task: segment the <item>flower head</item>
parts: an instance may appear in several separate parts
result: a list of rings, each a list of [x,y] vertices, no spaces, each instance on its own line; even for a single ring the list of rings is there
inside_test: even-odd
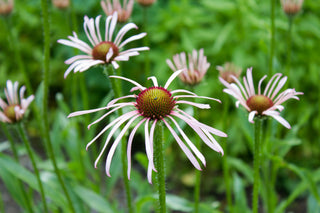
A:
[[[52,0],[53,5],[58,8],[60,9],[64,9],[68,8],[70,4],[70,0]]]
[[[106,15],[111,15],[115,12],[119,13],[118,14],[118,21],[122,23],[123,23],[127,22],[131,15],[133,7],[134,1],[135,0],[123,0],[123,6],[121,6],[121,4],[119,0],[102,0],[101,3],[102,8]]]
[[[235,82],[234,79],[230,76],[234,76],[238,79],[242,71],[242,69],[237,67],[232,63],[231,62],[227,62],[222,66],[216,66],[216,68],[219,72],[220,73],[220,77],[229,83],[233,83]]]
[[[111,64],[116,70],[119,66],[117,61],[128,61],[130,56],[134,56],[139,55],[139,51],[150,50],[146,47],[133,48],[127,50],[121,51],[124,46],[130,42],[143,38],[147,33],[141,33],[137,35],[132,36],[123,41],[122,40],[125,34],[130,30],[134,28],[137,29],[138,27],[133,23],[129,23],[122,27],[117,34],[113,40],[113,35],[117,22],[118,17],[117,12],[114,12],[112,16],[107,16],[105,26],[106,26],[104,39],[101,37],[99,25],[101,16],[96,17],[95,19],[84,16],[84,29],[88,39],[92,46],[91,46],[79,39],[76,33],[74,31],[73,36],[68,37],[70,40],[61,39],[57,41],[62,44],[76,48],[87,54],[85,55],[78,55],[71,58],[65,61],[66,64],[71,64],[64,74],[65,78],[73,69],[75,73],[76,72],[82,72],[88,70],[89,68],[98,64],[105,64],[107,65]]]
[[[0,105],[1,109],[0,114],[0,120],[1,122],[10,123],[14,123],[19,121],[23,118],[26,111],[29,105],[33,100],[34,96],[32,95],[25,99],[24,97],[25,89],[26,91],[25,85],[21,87],[19,92],[20,98],[18,95],[18,82],[14,82],[14,85],[9,79],[7,82],[7,87],[4,89],[7,101],[7,102],[0,98]]]
[[[259,81],[258,88],[258,94],[255,91],[252,75],[252,68],[247,69],[247,70],[247,76],[243,77],[244,87],[234,75],[232,77],[236,83],[229,83],[219,76],[219,80],[227,87],[223,91],[229,94],[237,99],[236,106],[238,107],[240,103],[243,106],[248,110],[249,114],[249,122],[253,122],[254,116],[270,116],[277,120],[280,123],[287,128],[291,128],[290,124],[286,120],[280,116],[280,112],[285,108],[281,104],[287,100],[292,98],[299,100],[298,95],[303,95],[303,92],[296,92],[295,89],[287,89],[279,94],[279,92],[284,85],[288,78],[286,77],[281,78],[282,74],[278,73],[273,76],[269,81],[265,88],[263,94],[261,90],[261,85],[263,81],[267,76],[266,75]]]
[[[168,65],[174,72],[178,70],[184,69],[184,71],[179,76],[181,80],[185,83],[189,85],[195,85],[199,83],[203,78],[211,64],[207,62],[207,59],[205,55],[204,57],[204,53],[203,49],[199,49],[199,53],[195,50],[192,51],[192,54],[188,54],[188,60],[187,62],[186,53],[184,52],[180,53],[173,56],[173,64],[171,60],[167,59],[166,61]]]
[[[285,13],[289,16],[293,16],[297,14],[301,9],[303,2],[303,0],[281,0],[282,8]]]
[[[155,0],[137,0],[137,2],[142,6],[146,6],[144,7],[150,6],[157,1]]]
[[[12,0],[0,0],[0,15],[9,15],[12,11],[14,3],[14,1]]]
[[[225,133],[206,125],[200,122],[179,108],[180,103],[193,106],[203,109],[207,109],[211,107],[207,104],[200,104],[182,99],[189,98],[200,98],[219,101],[219,100],[207,97],[197,95],[187,90],[179,89],[171,91],[168,88],[170,84],[182,71],[177,71],[170,77],[164,86],[159,86],[156,77],[149,77],[153,82],[154,86],[149,88],[144,87],[135,81],[119,76],[110,76],[108,77],[122,79],[135,85],[131,92],[139,90],[139,94],[133,94],[114,99],[108,103],[106,107],[90,110],[81,111],[72,113],[67,117],[76,116],[108,109],[109,111],[100,118],[89,125],[88,128],[92,125],[100,121],[112,113],[122,108],[128,108],[127,112],[111,122],[94,138],[87,144],[87,148],[101,136],[105,132],[111,129],[101,152],[95,162],[95,167],[106,149],[112,137],[120,126],[125,123],[126,124],[115,139],[108,154],[106,162],[106,172],[109,177],[110,164],[116,148],[124,134],[127,132],[130,126],[134,126],[129,136],[127,149],[128,169],[128,178],[130,178],[131,162],[131,149],[134,136],[138,128],[144,124],[146,153],[149,161],[148,170],[148,179],[151,184],[152,177],[152,170],[156,171],[153,161],[153,147],[155,126],[158,122],[162,121],[169,130],[183,151],[195,167],[199,170],[202,170],[196,158],[197,156],[205,166],[205,159],[202,154],[190,140],[179,125],[176,120],[179,119],[183,121],[196,132],[203,141],[212,149],[223,154],[223,150],[212,135],[216,135],[222,137],[227,137]],[[131,101],[118,103],[118,101],[125,99],[132,99]],[[180,133],[183,139],[177,134],[174,128]]]

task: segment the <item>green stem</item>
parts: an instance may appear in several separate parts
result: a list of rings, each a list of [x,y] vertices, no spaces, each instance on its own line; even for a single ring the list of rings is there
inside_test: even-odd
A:
[[[122,171],[123,181],[124,183],[127,201],[127,205],[129,213],[133,213],[134,211],[132,204],[131,191],[129,181],[127,177],[127,170],[126,147],[126,141],[123,136],[123,139],[121,139],[121,153]],[[121,93],[122,95],[121,88],[121,84],[115,82],[116,79],[112,78],[109,78],[114,93],[114,97],[120,97]],[[116,74],[115,73],[115,71],[112,65],[107,65],[109,66],[104,66],[104,71],[108,76]],[[122,109],[120,108],[118,111],[118,116],[121,116],[123,113]],[[120,84],[120,88],[119,86]]]
[[[271,0],[271,18],[270,16],[271,22],[271,36],[270,47],[269,70],[269,76],[272,76],[273,72],[273,60],[275,48],[275,0]]]
[[[198,213],[199,211],[200,194],[201,186],[201,171],[197,170],[195,172],[195,178],[194,195],[194,213]],[[202,143],[200,143],[200,139],[197,137],[195,140],[195,145],[201,153],[202,146]],[[198,108],[194,108],[194,116],[195,118],[199,118],[199,113]],[[195,92],[195,88],[193,87],[192,86],[190,90],[193,92]]]
[[[261,140],[262,124],[262,120],[261,118],[257,118],[255,121],[255,128],[254,147],[254,183],[253,188],[252,207],[252,211],[253,213],[257,213],[258,211],[259,191],[260,177],[259,172],[261,155],[261,151],[260,146]]]
[[[286,75],[288,78],[289,80],[290,78],[291,63],[292,47],[292,30],[293,20],[293,16],[288,16],[288,32],[287,39],[288,43],[287,50],[287,60]]]
[[[165,165],[164,150],[163,129],[162,122],[160,121],[161,122],[157,122],[156,129],[155,128],[154,147],[155,145],[154,155],[155,165],[157,170],[156,181],[156,185],[158,192],[159,205],[157,209],[159,213],[166,213],[166,204],[165,173]]]
[[[9,141],[14,157],[17,163],[18,161],[19,163],[19,158],[15,145],[15,143],[11,135],[8,130],[7,126],[1,122],[0,122],[4,133],[7,138]],[[23,185],[20,179],[18,179],[18,184],[20,188],[24,199],[26,204],[27,211],[31,213],[34,212],[32,208],[33,205],[27,194],[26,190],[25,190]]]
[[[43,22],[44,38],[44,57],[43,80],[43,91],[42,108],[43,130],[44,139],[46,143],[48,154],[53,164],[55,173],[56,173],[59,182],[66,197],[68,204],[70,208],[71,212],[76,213],[68,191],[62,178],[59,168],[58,168],[53,149],[52,143],[49,132],[48,111],[48,102],[49,86],[50,56],[50,24],[49,19],[48,0],[41,0],[42,18]]]
[[[36,178],[39,186],[39,189],[42,201],[43,202],[44,212],[48,213],[48,210],[46,202],[45,194],[42,182],[40,178],[39,170],[38,170],[33,152],[25,130],[24,126],[22,122],[20,122],[17,126],[20,136],[27,150],[28,155],[31,161]]]
[[[143,54],[145,54],[145,71],[144,69],[145,78],[147,82],[146,83],[148,84],[147,78],[151,76],[150,68],[150,64],[149,51],[147,51]],[[143,28],[144,32],[147,32],[148,20],[148,7],[143,7]],[[149,46],[149,36],[145,36],[143,40],[145,48]]]
[[[221,144],[224,151],[224,155],[222,158],[223,173],[225,184],[226,195],[228,208],[228,211],[232,213],[233,211],[232,192],[231,194],[230,180],[229,167],[227,157],[228,159],[228,151],[227,142],[226,138],[221,139],[223,140]],[[223,124],[223,129],[225,132],[227,128],[229,123],[228,115],[229,103],[230,105],[229,97],[226,97],[225,99],[223,112],[222,119],[224,121]]]

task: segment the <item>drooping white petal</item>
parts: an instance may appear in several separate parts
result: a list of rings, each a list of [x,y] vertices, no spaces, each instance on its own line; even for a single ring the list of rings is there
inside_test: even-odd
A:
[[[178,104],[186,104],[194,106],[201,109],[210,109],[210,105],[208,104],[201,104],[188,101],[187,101],[180,100],[175,102]]]
[[[253,118],[254,120],[254,116],[259,112],[255,111],[253,111],[249,113],[248,119],[250,123],[254,123]]]
[[[135,121],[139,116],[138,114],[128,121],[128,122],[117,137],[114,142],[109,151],[106,161],[106,170],[109,177],[110,175],[110,169],[111,161],[113,157],[115,150],[121,140],[123,136],[127,131],[131,125],[133,121]],[[122,145],[124,145],[123,143]]]
[[[168,116],[173,122],[184,139],[187,143],[191,149],[195,154],[201,161],[205,166],[206,164],[206,162],[204,156],[202,154],[197,148],[190,140],[184,132],[180,127],[178,123],[170,116]]]
[[[142,90],[147,89],[135,81],[132,80],[121,76],[109,76],[109,78],[116,78],[124,80],[129,82],[135,85],[141,89]]]
[[[134,128],[131,132],[128,140],[127,151],[128,168],[127,171],[128,179],[130,179],[131,169],[131,152],[133,139],[135,134],[137,130],[146,119],[147,118],[145,118],[141,120]],[[149,183],[152,183],[151,179],[150,181],[149,179]]]
[[[170,76],[165,85],[164,88],[167,89],[171,83],[178,75],[184,71],[183,68],[182,70],[178,70],[176,71]]]
[[[190,161],[194,166],[196,169],[201,170],[202,170],[198,162],[194,156],[189,149],[185,145],[181,139],[179,137],[168,123],[163,119],[162,120],[165,124],[177,142],[180,147],[186,155]]]
[[[149,79],[147,80],[150,80],[151,79],[155,87],[158,87],[158,83],[156,77],[152,76],[147,78]]]
[[[286,127],[286,128],[291,129],[291,127],[289,123],[283,118],[282,118],[278,112],[274,111],[264,111],[263,113],[264,115],[268,115],[272,117],[276,120],[281,124]]]

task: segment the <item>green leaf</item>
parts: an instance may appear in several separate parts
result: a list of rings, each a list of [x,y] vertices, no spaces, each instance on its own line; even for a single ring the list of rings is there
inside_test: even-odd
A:
[[[249,213],[250,211],[247,205],[247,202],[245,188],[242,180],[237,173],[234,173],[233,176],[234,181],[233,186],[235,198],[234,212],[239,212],[244,213],[248,212]]]
[[[35,190],[39,191],[38,184],[35,175],[14,161],[9,157],[1,154],[0,159],[0,167],[5,169],[13,176],[21,180],[26,183],[32,188]],[[51,200],[57,205],[63,208],[67,206],[67,204],[64,196],[58,191],[56,187],[52,187],[49,183],[48,179],[44,178],[43,177],[42,172],[40,175],[44,188],[46,196],[50,197]]]
[[[111,207],[111,206],[106,200],[106,199],[89,189],[81,186],[75,186],[74,189],[75,192],[80,199],[89,206],[93,209],[99,212],[107,213],[111,213],[115,212]]]
[[[193,209],[193,203],[181,197],[169,194],[167,194],[166,197],[166,203],[169,208],[173,210],[185,212],[191,212]]]
[[[227,160],[229,164],[229,165],[239,172],[243,174],[249,181],[249,182],[253,183],[253,173],[251,167],[249,167],[246,163],[241,160],[237,158],[229,157],[228,155]]]

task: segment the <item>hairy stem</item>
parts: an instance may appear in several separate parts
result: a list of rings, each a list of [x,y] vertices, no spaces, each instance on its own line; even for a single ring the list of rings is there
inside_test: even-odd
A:
[[[42,17],[42,21],[44,33],[44,57],[43,62],[44,60],[43,77],[43,92],[42,105],[42,109],[43,129],[42,129],[47,150],[49,156],[53,164],[55,173],[61,186],[70,208],[71,212],[76,213],[68,191],[62,178],[59,168],[58,168],[53,149],[52,143],[49,132],[48,111],[48,106],[49,84],[50,59],[50,23],[49,19],[48,0],[41,0]]]
[[[125,138],[127,137],[123,137],[121,140],[121,155],[122,169],[123,183],[124,181],[125,190],[127,201],[127,205],[129,213],[133,213],[134,211],[132,204],[131,191],[131,190],[128,178],[127,177],[127,170],[126,147],[126,142]],[[109,78],[109,79],[111,83],[112,89],[114,93],[114,97],[117,98],[122,94],[121,89],[121,84],[118,84],[114,81],[117,80],[113,78]],[[109,66],[104,66],[104,71],[107,76],[114,75],[115,73],[115,71],[112,65],[107,65]],[[118,111],[118,116],[121,116],[123,113],[122,109],[120,108]]]
[[[260,178],[259,170],[260,166],[261,152],[260,145],[261,141],[262,123],[262,119],[258,118],[257,118],[255,122],[255,128],[254,147],[254,183],[253,188],[252,207],[252,211],[253,213],[257,213],[258,211],[259,192]]]
[[[166,196],[165,175],[165,167],[164,150],[163,129],[162,122],[160,121],[161,122],[157,122],[155,133],[154,142],[155,148],[154,152],[155,156],[154,155],[156,169],[157,169],[156,181],[156,185],[158,193],[158,198],[159,204],[158,209],[157,209],[159,213],[166,213]]]

